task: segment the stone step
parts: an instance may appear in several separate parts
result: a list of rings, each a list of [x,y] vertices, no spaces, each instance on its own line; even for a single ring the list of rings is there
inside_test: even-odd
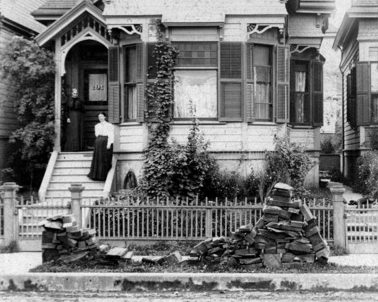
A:
[[[87,174],[83,175],[72,174],[70,175],[53,175],[50,181],[50,184],[57,183],[69,183],[67,184],[74,183],[80,183],[84,185],[87,184],[95,184],[99,186],[103,187],[104,183],[104,181],[94,181],[87,177]]]
[[[86,176],[89,172],[89,168],[75,167],[68,168],[60,167],[56,167],[53,172],[52,176],[67,175],[79,175]]]

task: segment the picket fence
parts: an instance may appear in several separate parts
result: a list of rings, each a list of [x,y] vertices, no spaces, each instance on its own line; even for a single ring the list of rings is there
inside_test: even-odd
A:
[[[82,187],[77,185],[70,188],[72,196],[70,202],[57,200],[48,200],[44,202],[23,199],[14,194],[13,209],[6,210],[15,213],[10,216],[15,218],[12,223],[13,229],[8,227],[8,234],[11,230],[14,234],[5,237],[18,241],[20,247],[36,249],[40,248],[42,227],[38,225],[41,220],[54,215],[71,213],[78,219],[80,227],[96,229],[98,238],[103,242],[110,241],[146,241],[150,242],[165,241],[203,240],[210,237],[229,236],[241,226],[252,222],[253,226],[262,215],[263,205],[256,199],[250,200],[208,199],[202,200],[198,198],[192,199],[148,199],[118,198],[94,200],[85,199],[81,197]],[[319,228],[324,239],[331,243],[334,239],[333,224],[333,206],[328,200],[304,200],[317,218]],[[0,213],[4,212],[4,206],[0,206]],[[4,225],[4,219],[0,219],[0,225]]]

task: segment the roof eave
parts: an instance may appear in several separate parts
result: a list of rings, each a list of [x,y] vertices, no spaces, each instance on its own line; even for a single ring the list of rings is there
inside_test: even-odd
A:
[[[72,9],[68,11],[62,16],[52,24],[43,32],[39,34],[36,38],[36,42],[41,46],[45,44],[57,34],[61,28],[65,27],[72,17],[85,11],[87,11],[91,13],[104,22],[106,22],[102,15],[102,11],[94,5],[88,0],[84,0],[76,5]]]

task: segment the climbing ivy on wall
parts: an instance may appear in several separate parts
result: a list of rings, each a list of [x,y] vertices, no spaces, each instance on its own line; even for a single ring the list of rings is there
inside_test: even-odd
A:
[[[155,61],[153,66],[156,71],[156,78],[152,83],[148,83],[146,91],[147,107],[146,117],[147,121],[149,136],[148,146],[145,154],[143,186],[145,193],[152,196],[165,196],[169,194],[167,193],[168,183],[167,171],[163,168],[169,164],[170,155],[169,157],[170,150],[168,140],[171,127],[173,99],[174,68],[178,52],[170,43],[164,40],[163,32],[164,28],[160,20],[156,20],[157,36],[157,42],[154,47],[153,53],[153,57]]]

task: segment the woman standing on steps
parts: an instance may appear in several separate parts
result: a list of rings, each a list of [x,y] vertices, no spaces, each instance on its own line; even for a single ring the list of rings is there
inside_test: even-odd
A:
[[[93,157],[90,170],[88,177],[94,180],[99,180],[103,181],[106,180],[107,174],[111,167],[112,161],[113,148],[114,136],[114,126],[110,123],[106,121],[106,117],[105,113],[101,112],[98,115],[99,122],[95,126],[95,134],[96,138],[95,143]]]

